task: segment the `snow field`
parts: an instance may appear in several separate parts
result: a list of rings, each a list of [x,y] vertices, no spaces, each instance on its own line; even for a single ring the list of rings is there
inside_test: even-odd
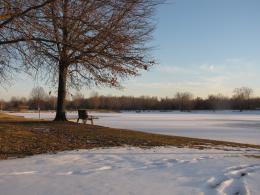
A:
[[[58,194],[115,195],[151,195],[155,194],[166,195],[172,194],[181,195],[186,194],[225,195],[223,194],[232,195],[236,194],[243,195],[248,195],[259,194],[260,188],[259,182],[260,176],[260,160],[255,158],[249,158],[242,155],[245,151],[228,152],[228,151],[183,149],[170,147],[166,148],[160,148],[151,149],[129,148],[115,148],[84,150],[65,152],[49,155],[39,155],[28,158],[0,161],[0,184],[1,194],[9,195],[16,194]],[[260,154],[260,150],[256,152]]]

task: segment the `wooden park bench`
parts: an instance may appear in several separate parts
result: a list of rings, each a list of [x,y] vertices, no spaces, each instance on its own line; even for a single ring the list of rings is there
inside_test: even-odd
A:
[[[81,118],[81,120],[82,120],[85,125],[87,122],[87,120],[90,120],[92,125],[94,124],[93,121],[94,119],[98,119],[97,118],[92,116],[88,114],[87,110],[83,109],[79,109],[81,110],[78,110],[78,115],[77,124]]]

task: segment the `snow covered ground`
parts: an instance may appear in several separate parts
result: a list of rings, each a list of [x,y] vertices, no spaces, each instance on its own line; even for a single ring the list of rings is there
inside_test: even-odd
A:
[[[222,111],[212,112],[201,111],[197,112],[186,113],[176,112],[147,112],[137,113],[133,112],[113,113],[90,113],[100,118],[95,120],[95,124],[111,127],[129,129],[163,134],[185,136],[191,137],[213,139],[231,141],[254,144],[260,145],[260,111],[247,111],[243,112],[231,111]],[[38,118],[38,113],[15,113],[13,114],[24,116],[30,118]],[[41,117],[45,119],[54,119],[54,113],[42,113]],[[78,113],[74,112],[75,113],[68,113],[68,118],[76,118]]]
[[[260,155],[260,150],[233,148],[228,148],[230,151],[209,149],[203,150],[168,147],[144,149],[129,147],[116,148],[70,151],[46,155],[39,155],[27,158],[0,161],[0,194],[7,195],[13,195],[17,194],[26,195],[34,194],[41,195],[49,194],[98,195],[181,195],[257,195],[260,191],[260,159],[246,156],[251,154]],[[185,113],[174,112],[168,113],[91,113],[100,118],[94,122],[100,125],[120,128],[141,130],[150,132],[208,138],[260,144],[260,112],[245,112],[241,113],[228,111],[215,113],[207,112]],[[37,113],[12,113],[30,118],[38,118]],[[54,118],[54,113],[42,113],[41,118],[50,119]],[[68,118],[73,120],[77,117],[77,113],[68,113]]]
[[[209,195],[233,195],[237,194],[242,195],[257,195],[260,191],[260,159],[254,158],[249,158],[242,155],[243,151],[229,151],[205,150],[166,148],[143,149],[141,148],[124,148],[83,150],[77,151],[65,152],[49,155],[40,155],[22,159],[17,159],[0,161],[0,194],[7,195],[28,195],[32,194],[43,195],[49,194],[78,195],[158,195],[198,195],[202,194]],[[260,151],[253,152],[260,154]]]

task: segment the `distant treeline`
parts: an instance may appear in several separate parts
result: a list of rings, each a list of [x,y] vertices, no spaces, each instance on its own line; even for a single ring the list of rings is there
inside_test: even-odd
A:
[[[182,97],[166,98],[149,97],[147,96],[135,97],[127,96],[117,97],[97,96],[79,100],[75,101],[69,101],[67,107],[69,109],[81,108],[96,109],[121,110],[178,110],[182,111],[201,110],[226,110],[230,109],[243,111],[244,110],[253,110],[260,109],[260,98],[253,98],[241,100],[234,98],[230,98],[217,95],[210,95],[209,97],[204,99],[199,97],[193,98]]]
[[[235,89],[232,97],[227,97],[220,94],[214,95],[210,95],[206,98],[195,97],[189,92],[177,92],[173,98],[163,98],[144,96],[139,97],[125,96],[118,97],[114,96],[104,96],[96,94],[86,99],[82,94],[78,93],[72,96],[71,100],[67,100],[67,110],[88,109],[96,109],[119,110],[178,110],[182,111],[201,110],[226,110],[230,109],[243,111],[244,110],[255,110],[260,109],[260,97],[256,97],[252,98],[252,89],[244,87]],[[43,88],[37,88],[32,90],[32,91],[29,99],[12,97],[10,101],[0,101],[1,109],[4,110],[25,110],[23,109],[36,110],[39,108],[42,110],[54,110],[56,106],[56,98],[44,92]]]

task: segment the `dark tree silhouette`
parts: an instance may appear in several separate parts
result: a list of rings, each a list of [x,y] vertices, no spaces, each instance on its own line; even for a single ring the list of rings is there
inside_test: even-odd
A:
[[[250,107],[249,103],[250,99],[253,94],[253,89],[246,87],[240,87],[242,88],[238,88],[234,89],[233,94],[233,98],[237,103],[239,107],[240,112],[241,112],[245,109],[249,109]]]
[[[192,103],[193,95],[189,92],[177,92],[175,95],[175,97],[177,101],[179,106],[179,110],[183,112],[183,111],[187,110],[185,111],[190,111],[192,108]]]

